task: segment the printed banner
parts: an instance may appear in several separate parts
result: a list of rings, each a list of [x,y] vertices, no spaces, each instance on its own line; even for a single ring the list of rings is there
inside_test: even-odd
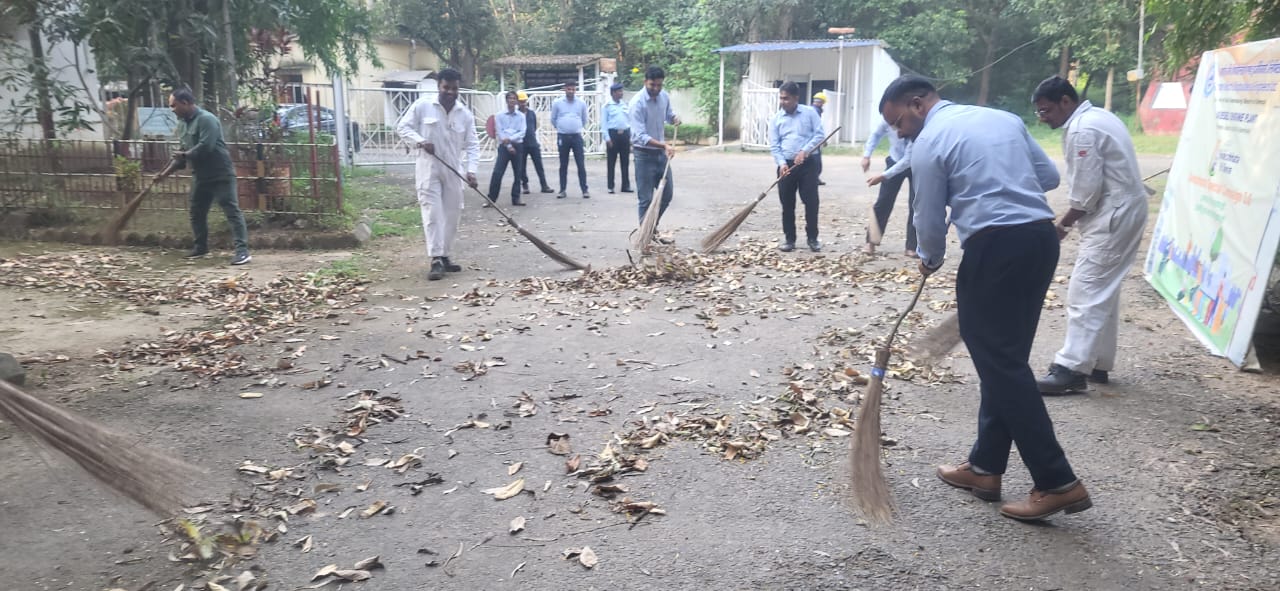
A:
[[[1144,269],[1147,279],[1206,346],[1240,366],[1244,363],[1280,236],[1280,215],[1276,209],[1280,190],[1280,47],[1280,38],[1209,51],[1203,54]]]

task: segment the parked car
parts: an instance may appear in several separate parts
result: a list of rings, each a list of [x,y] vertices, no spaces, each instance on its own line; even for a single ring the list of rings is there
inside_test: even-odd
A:
[[[292,136],[299,133],[304,135],[308,133],[308,117],[306,104],[293,103],[276,105],[275,118],[286,137]],[[315,131],[319,133],[334,134],[336,130],[336,121],[334,111],[325,107],[318,107],[313,114]]]

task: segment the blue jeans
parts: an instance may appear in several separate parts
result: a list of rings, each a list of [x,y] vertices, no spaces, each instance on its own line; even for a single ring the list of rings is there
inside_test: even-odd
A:
[[[634,156],[639,219],[643,220],[649,208],[657,185],[661,179],[667,164],[667,157],[665,151],[659,150],[635,148],[633,152]],[[660,205],[659,218],[664,214],[672,199],[673,193],[673,174],[668,170]]]

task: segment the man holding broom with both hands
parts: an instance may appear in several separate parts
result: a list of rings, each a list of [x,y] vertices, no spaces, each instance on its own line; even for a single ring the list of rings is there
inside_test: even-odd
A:
[[[1023,521],[1036,521],[1061,512],[1075,513],[1093,506],[1088,492],[1075,474],[1058,441],[1028,361],[1045,296],[1059,258],[1059,237],[1044,193],[1059,185],[1058,169],[1029,134],[1021,120],[1011,113],[943,101],[930,81],[906,75],[889,84],[879,105],[880,114],[899,136],[914,141],[911,165],[916,190],[915,217],[921,273],[927,277],[943,266],[948,226],[955,225],[964,252],[956,276],[956,294],[960,332],[979,376],[981,396],[977,437],[964,463],[938,466],[939,479],[989,502],[1001,500],[1001,478],[1015,443],[1035,486],[1025,499],[1002,504],[1001,515]]]

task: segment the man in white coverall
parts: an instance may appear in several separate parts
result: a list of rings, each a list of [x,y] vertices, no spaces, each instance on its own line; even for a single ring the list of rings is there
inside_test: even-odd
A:
[[[1066,237],[1073,227],[1079,227],[1080,244],[1067,295],[1068,325],[1065,344],[1057,353],[1047,375],[1037,381],[1041,394],[1063,394],[1085,391],[1088,381],[1106,383],[1116,359],[1121,284],[1134,260],[1148,214],[1147,195],[1141,177],[1135,149],[1125,124],[1115,115],[1080,99],[1068,80],[1055,76],[1040,83],[1032,97],[1039,119],[1054,129],[1064,128],[1063,141],[1070,209],[1056,224],[1060,240]]]
[[[415,188],[422,215],[427,253],[430,260],[429,280],[442,279],[445,273],[462,271],[461,267],[450,260],[451,249],[457,232],[463,206],[462,172],[465,167],[466,182],[473,188],[477,186],[476,172],[478,168],[479,144],[473,114],[463,105],[457,102],[461,76],[457,70],[446,68],[438,73],[438,92],[436,96],[427,95],[416,100],[399,120],[396,131],[416,148]]]

